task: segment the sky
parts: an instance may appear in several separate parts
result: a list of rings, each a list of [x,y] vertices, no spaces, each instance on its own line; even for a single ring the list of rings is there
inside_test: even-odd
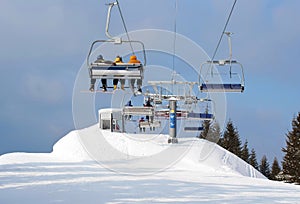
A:
[[[0,68],[1,72],[0,79],[1,100],[0,113],[1,140],[0,145],[0,154],[19,151],[32,152],[50,152],[54,143],[74,128],[72,113],[72,93],[77,74],[86,57],[92,41],[105,38],[104,32],[107,8],[104,0],[91,0],[87,1],[73,0],[46,0],[42,1],[30,0],[25,2],[21,0],[0,0]],[[259,159],[265,154],[271,162],[275,156],[282,159],[281,148],[285,146],[285,135],[291,128],[291,122],[294,116],[300,111],[299,106],[300,93],[298,89],[300,82],[298,78],[300,71],[297,65],[297,60],[300,56],[300,30],[299,21],[300,15],[297,9],[300,5],[300,1],[294,0],[258,0],[246,1],[238,0],[227,30],[233,32],[233,56],[243,64],[245,70],[246,86],[244,94],[227,94],[227,119],[231,119],[238,130],[243,143],[247,139],[250,147],[256,150]],[[191,39],[204,49],[209,56],[213,54],[232,4],[234,0],[204,0],[200,1],[184,0],[177,0],[176,32]],[[142,0],[120,0],[121,7],[129,31],[144,29],[159,29],[174,31],[175,7],[175,0]],[[111,33],[118,35],[124,32],[119,16],[113,10]],[[226,38],[224,39],[217,54],[216,58],[223,58],[228,55]]]

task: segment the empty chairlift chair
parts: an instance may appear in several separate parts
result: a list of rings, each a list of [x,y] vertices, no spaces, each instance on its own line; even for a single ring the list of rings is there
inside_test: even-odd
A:
[[[202,64],[200,69],[199,84],[199,88],[201,92],[243,92],[245,84],[243,67],[240,63],[235,60],[216,60],[212,61],[208,61]],[[220,77],[219,71],[226,71],[225,78]],[[215,69],[218,72],[214,72]],[[225,70],[220,70],[222,68]]]
[[[212,120],[214,119],[214,115],[210,113],[193,113],[191,112],[187,114],[187,119],[190,120]],[[203,127],[201,126],[186,126],[188,127],[184,127],[184,131],[195,132],[202,131],[203,129]]]
[[[184,131],[191,132],[196,132],[204,130],[203,129],[203,127],[201,126],[197,127],[184,127]]]

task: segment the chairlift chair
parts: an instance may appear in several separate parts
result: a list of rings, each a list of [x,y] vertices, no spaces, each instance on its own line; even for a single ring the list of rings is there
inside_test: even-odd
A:
[[[201,92],[243,92],[245,86],[244,73],[242,64],[235,60],[216,60],[212,61],[208,61],[202,64],[200,69],[199,84],[199,88]],[[229,69],[229,79],[232,79],[233,74],[239,76],[235,77],[235,81],[230,80],[230,82],[222,83],[216,83],[214,79],[217,79],[218,76],[214,73],[213,72],[213,67],[214,65],[218,67],[223,67]],[[233,66],[238,68],[241,72],[233,73],[232,71]],[[211,71],[210,75],[207,71],[204,71],[204,67],[208,67]],[[236,78],[240,79],[237,82]]]
[[[139,79],[143,80],[144,76],[144,67],[146,63],[146,57],[145,52],[144,45],[142,42],[138,41],[126,41],[122,40],[122,42],[129,43],[137,43],[141,44],[143,50],[144,58],[144,64],[140,63],[117,63],[94,62],[90,62],[90,57],[92,53],[94,45],[97,43],[115,43],[115,41],[113,40],[97,40],[92,43],[87,58],[87,64],[89,71],[89,75],[91,79]]]
[[[201,121],[206,120],[212,120],[214,119],[214,115],[210,113],[199,113],[189,112],[187,115],[186,119],[191,121],[200,120],[198,121],[203,120]],[[186,126],[185,128],[184,126],[184,131],[195,132],[202,131],[203,129],[203,127],[201,126]]]
[[[111,13],[112,8],[116,5],[119,7],[119,11],[122,18],[123,18],[119,5],[118,1],[108,4],[108,11],[107,16],[105,33],[108,38],[107,40],[97,40],[93,42],[90,48],[87,58],[87,64],[89,71],[89,75],[91,79],[138,79],[143,80],[144,76],[144,67],[146,64],[146,54],[144,44],[140,41],[130,40],[126,30],[128,40],[124,40],[119,37],[114,37],[109,33],[109,29]],[[104,63],[90,62],[91,55],[93,51],[94,45],[98,43],[112,43],[116,44],[129,43],[132,50],[132,54],[135,54],[133,50],[132,43],[136,43],[140,44],[144,59],[143,60],[143,64],[141,63]]]
[[[184,127],[184,131],[191,132],[196,132],[204,130],[203,129],[203,127],[202,126],[196,127],[198,126],[193,126],[191,127]]]
[[[244,90],[245,83],[244,76],[244,72],[242,64],[235,60],[232,60],[232,48],[231,35],[234,33],[229,32],[225,32],[222,34],[226,34],[228,38],[229,52],[229,60],[214,60],[208,61],[202,64],[200,69],[199,84],[199,88],[201,92],[243,92]],[[219,67],[229,68],[229,78],[231,79],[234,74],[238,74],[239,81],[232,81],[224,83],[216,83],[214,79],[217,79],[216,74],[213,73],[214,66]],[[236,66],[239,70],[240,69],[239,73],[232,73],[232,69]],[[203,68],[208,65],[209,70],[206,70],[206,73],[204,73]],[[211,74],[209,75],[208,71],[209,72],[210,70]]]
[[[214,119],[214,115],[210,113],[195,113],[191,112],[187,114],[187,118],[189,119],[204,120],[212,120]]]

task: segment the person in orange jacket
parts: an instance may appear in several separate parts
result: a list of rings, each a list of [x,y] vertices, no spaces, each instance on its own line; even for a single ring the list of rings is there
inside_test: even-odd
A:
[[[137,59],[136,55],[132,55],[131,57],[130,55],[130,59],[128,63],[135,64],[140,64],[141,62]],[[142,85],[142,81],[143,80],[139,79],[137,81],[137,91],[138,93],[142,93],[142,88],[141,90]],[[131,79],[130,82],[130,86],[132,91],[134,92],[134,85],[136,80],[135,79]]]

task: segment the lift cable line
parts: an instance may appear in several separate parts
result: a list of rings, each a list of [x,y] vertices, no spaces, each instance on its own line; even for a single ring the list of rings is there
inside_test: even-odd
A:
[[[177,4],[178,4],[177,0],[175,0],[175,4],[174,9],[175,7],[174,23],[174,33],[173,46],[173,50],[172,65],[172,69],[173,69],[171,81],[174,81],[175,79],[175,74],[176,76],[175,69],[175,61],[176,49],[176,45],[177,29],[177,18],[178,8]],[[174,84],[172,87],[172,93],[174,90]]]
[[[120,15],[120,16],[122,20],[123,26],[127,36],[131,49],[133,55],[135,55],[135,53],[132,45],[128,31],[126,25],[125,20],[122,14],[121,8],[119,4],[119,2],[120,1],[116,0]]]
[[[217,45],[212,57],[211,61],[214,61],[214,59],[221,43],[223,36],[224,35],[230,19],[232,14],[237,1],[238,0],[235,0],[233,4],[230,12],[224,27],[220,37]]]
[[[244,73],[242,64],[237,61],[232,59],[231,32],[225,32],[236,4],[237,0],[235,0],[232,6],[224,27],[217,45],[212,57],[212,59],[208,61],[201,64],[200,68],[199,83],[199,87],[201,92],[243,92],[245,85]],[[214,60],[222,40],[224,34],[228,36],[229,52],[229,59],[221,60]],[[217,77],[214,77],[214,66],[216,66],[217,70],[222,66],[226,69],[229,67],[229,78],[227,78],[226,82],[217,82],[214,80],[221,80]],[[232,72],[233,66],[235,71],[234,73]],[[203,76],[202,73],[207,73]],[[210,70],[210,77],[208,74]],[[222,81],[225,78],[221,78]]]
[[[173,57],[172,62],[173,64],[172,63],[173,69],[172,80],[174,80],[175,64],[176,47],[177,27],[177,12],[178,14],[177,0],[175,2],[175,8],[174,23],[174,32],[173,47]]]

